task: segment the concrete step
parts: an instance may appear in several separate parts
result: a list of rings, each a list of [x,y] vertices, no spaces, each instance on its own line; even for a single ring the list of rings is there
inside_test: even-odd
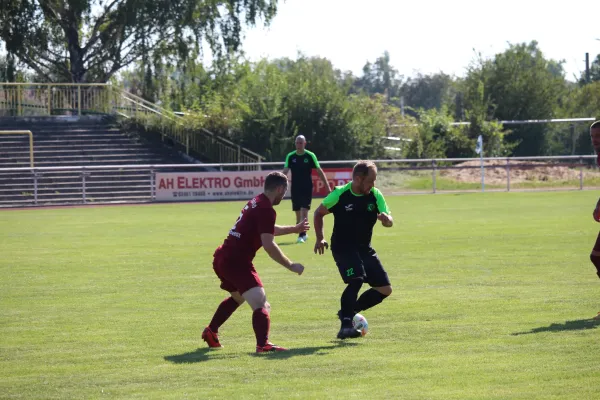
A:
[[[86,184],[86,193],[105,193],[118,191],[127,193],[130,192],[151,192],[149,181],[144,184],[126,185],[98,185],[100,186]],[[38,185],[37,189],[38,195],[45,194],[83,193],[81,184],[75,185],[71,184],[70,186],[54,186]],[[26,187],[0,188],[0,196],[17,195],[24,193],[34,193],[35,189],[32,184]]]
[[[136,179],[138,180],[131,179],[125,180],[119,179],[115,181],[109,180],[90,181],[86,176],[86,187],[126,187],[135,187],[139,186],[146,187],[150,187],[150,178],[146,179]],[[82,180],[79,176],[77,180],[65,181],[59,181],[51,182],[38,180],[37,188],[56,188],[82,186]],[[33,179],[29,178],[29,181],[22,181],[17,183],[13,182],[10,184],[5,185],[0,182],[0,191],[28,190],[34,188],[34,183]]]
[[[89,145],[98,145],[116,143],[120,144],[125,143],[132,143],[137,144],[143,142],[124,136],[114,137],[116,138],[101,137],[90,139],[74,139],[64,140],[64,139],[34,140],[34,148],[38,146],[61,146],[66,147],[72,145],[78,145],[82,146]],[[29,149],[29,141],[18,142],[20,141],[2,142],[0,140],[0,148],[7,146],[25,146]]]
[[[140,157],[129,155],[114,155],[110,157],[93,157],[75,156],[68,159],[57,158],[50,160],[47,158],[41,160],[35,159],[35,167],[54,167],[65,166],[118,165],[151,164],[165,164],[165,159],[159,156],[146,156]],[[29,161],[21,160],[0,159],[0,168],[10,168],[29,167]]]
[[[36,205],[33,199],[23,197],[15,199],[11,199],[7,200],[0,198],[0,207],[4,208],[8,208],[30,206],[43,206],[80,205],[85,204],[89,205],[100,204],[125,204],[130,203],[134,204],[139,203],[147,203],[151,201],[150,196],[142,196],[132,195],[130,196],[96,197],[84,203],[80,197],[53,199],[38,199],[38,203]]]
[[[118,177],[139,176],[141,173],[149,176],[150,171],[143,168],[127,168],[123,169],[118,167],[111,169],[97,168],[91,169],[86,169],[85,172],[89,174],[90,177],[114,176]],[[64,170],[36,170],[36,173],[40,179],[64,179],[73,176],[80,176],[82,171],[79,167],[74,169]],[[4,179],[28,177],[32,177],[32,173],[29,171],[0,171],[0,179]]]
[[[53,143],[47,144],[34,144],[34,152],[45,151],[70,150],[84,150],[88,149],[93,150],[102,150],[107,148],[114,149],[126,148],[137,149],[144,149],[149,148],[156,149],[159,147],[150,145],[147,146],[140,142],[120,142],[116,143],[112,143],[104,144],[100,143],[73,145],[66,146],[62,144]],[[7,146],[5,146],[0,142],[0,152],[22,152],[24,151],[29,152],[29,144],[18,144]]]
[[[99,195],[94,195],[88,196],[86,193],[86,204],[92,204],[102,202],[112,202],[116,201],[123,202],[150,201],[151,197],[150,193],[127,192],[128,193],[116,192],[109,192]],[[37,199],[38,205],[59,204],[83,204],[83,194],[68,193],[63,195],[55,195],[51,196],[43,195],[38,195]],[[25,194],[10,196],[0,196],[0,205],[6,206],[12,204],[16,205],[21,204],[34,204],[35,197],[31,194]]]
[[[134,194],[138,195],[142,194],[146,195],[150,195],[150,189],[138,188],[127,189],[125,188],[111,188],[96,190],[86,188],[86,196],[97,196],[110,197],[116,195],[123,195]],[[38,188],[38,198],[68,197],[74,194],[81,194],[84,192],[79,188],[64,188],[61,190],[43,190]],[[27,196],[34,197],[34,190],[26,190],[28,191],[23,191],[13,194],[0,194],[2,198],[18,196]]]
[[[0,131],[31,131],[34,138],[37,137],[43,138],[43,137],[67,135],[75,136],[78,135],[87,135],[110,134],[119,134],[123,132],[119,128],[110,126],[87,128],[78,127],[68,128],[55,128],[39,127],[41,128],[23,127],[7,128],[0,126]],[[2,134],[10,137],[17,136],[28,136],[25,134],[8,134],[4,133]]]
[[[141,174],[135,175],[85,175],[86,182],[91,183],[105,182],[113,184],[123,182],[149,182],[151,178],[149,173]],[[38,176],[37,181],[39,185],[68,185],[79,184],[82,180],[82,174],[75,174],[77,175],[72,175],[57,177],[52,177]],[[16,177],[6,178],[0,177],[0,188],[5,187],[28,186],[32,186],[34,183],[34,178],[31,176],[23,176],[21,177]]]
[[[108,158],[121,156],[125,155],[142,157],[158,155],[146,148],[137,148],[117,147],[115,148],[93,149],[60,150],[42,151],[34,152],[34,160],[55,159],[70,159],[80,157],[91,157],[95,158],[100,157],[104,157]],[[4,151],[4,149],[0,149],[0,159],[23,160],[29,160],[29,151],[9,152]]]
[[[103,158],[108,160],[126,157],[130,158],[135,157],[148,157],[157,156],[157,154],[146,149],[114,148],[116,149],[83,150],[83,149],[71,151],[67,150],[58,151],[34,152],[34,161],[55,160],[68,160],[92,158],[92,159]],[[10,160],[17,161],[29,161],[29,152],[9,153],[0,150],[0,160],[6,161]]]

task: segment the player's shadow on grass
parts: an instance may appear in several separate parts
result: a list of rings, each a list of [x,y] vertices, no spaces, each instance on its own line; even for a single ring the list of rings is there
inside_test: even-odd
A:
[[[285,246],[292,245],[298,243],[295,241],[288,241],[290,242],[286,242],[278,243],[278,246]]]
[[[223,354],[221,350],[217,350],[208,348],[199,348],[194,351],[176,355],[165,356],[164,359],[173,363],[177,364],[194,363],[207,361],[213,359],[217,359],[232,358],[236,356],[232,354]]]
[[[584,319],[582,320],[565,321],[565,323],[553,323],[548,326],[544,327],[534,328],[529,331],[523,332],[517,332],[512,334],[513,336],[546,332],[553,332],[570,331],[577,330],[594,329],[598,326],[600,326],[600,320],[588,319]]]
[[[194,351],[176,355],[165,356],[164,360],[177,364],[195,363],[218,359],[233,358],[239,357],[237,354],[224,354],[222,350],[205,348],[199,348]],[[297,348],[293,348],[283,352],[255,353],[250,353],[251,355],[279,359],[286,359],[295,356],[303,356],[318,353],[318,355],[324,355],[328,353],[328,351],[320,352],[324,350],[329,350],[340,347],[347,347],[359,345],[358,343],[350,342],[340,342],[330,346],[321,346]]]
[[[257,357],[264,357],[276,359],[287,359],[296,356],[304,356],[311,355],[315,354],[320,356],[330,353],[326,350],[331,350],[336,348],[356,346],[360,344],[355,342],[339,341],[335,341],[333,345],[325,346],[304,347],[292,348],[282,352],[254,353],[250,354]]]

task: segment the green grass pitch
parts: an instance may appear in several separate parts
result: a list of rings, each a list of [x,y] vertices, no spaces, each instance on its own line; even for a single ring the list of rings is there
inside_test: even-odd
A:
[[[295,398],[304,399],[587,399],[600,398],[600,324],[591,319],[600,309],[600,282],[588,257],[600,226],[590,217],[598,195],[584,192],[417,195],[387,198],[396,222],[391,230],[376,225],[373,243],[391,278],[394,294],[382,304],[364,312],[371,328],[367,337],[341,342],[334,338],[339,327],[336,315],[343,286],[330,253],[320,257],[313,254],[314,233],[306,245],[296,245],[293,235],[276,238],[287,255],[307,267],[300,277],[275,264],[261,249],[255,261],[272,305],[271,341],[291,349],[287,353],[256,355],[250,308],[244,304],[220,330],[223,350],[208,351],[199,336],[226,293],[220,290],[211,263],[213,253],[237,217],[243,202],[234,202],[0,211],[0,399],[128,398],[151,399]],[[279,225],[294,222],[289,201],[277,207]],[[325,228],[328,237],[334,220],[327,216]]]

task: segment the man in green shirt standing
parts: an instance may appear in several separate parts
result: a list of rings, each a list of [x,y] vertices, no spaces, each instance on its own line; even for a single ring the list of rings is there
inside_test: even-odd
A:
[[[393,227],[393,221],[390,211],[382,194],[374,185],[377,177],[377,167],[372,161],[360,161],[353,167],[352,182],[334,189],[314,212],[314,227],[316,235],[315,253],[323,254],[328,245],[324,238],[323,223],[324,216],[331,213],[334,215],[334,224],[331,239],[331,251],[346,288],[341,297],[341,309],[338,313],[341,323],[341,328],[337,336],[340,339],[359,337],[362,333],[352,328],[352,320],[355,314],[379,304],[392,293],[390,280],[375,251],[371,246],[371,239],[374,226],[378,219],[384,227]],[[372,286],[357,299],[361,287],[364,282]]]
[[[290,170],[292,183],[291,188],[291,193],[292,207],[296,214],[296,218],[297,224],[308,218],[308,211],[311,205],[313,188],[312,179],[312,169],[316,168],[320,177],[324,184],[328,193],[332,192],[324,173],[320,166],[315,154],[310,151],[305,149],[306,143],[306,138],[302,135],[297,135],[295,142],[296,150],[289,153],[286,157],[283,172],[286,176]],[[301,232],[296,243],[303,243],[307,241],[307,236],[306,232]]]

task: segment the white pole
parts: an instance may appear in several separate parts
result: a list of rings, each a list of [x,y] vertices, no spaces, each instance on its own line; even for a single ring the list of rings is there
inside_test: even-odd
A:
[[[480,155],[481,175],[481,191],[484,192],[485,185],[484,178],[484,172],[483,151],[483,139],[482,135],[479,135],[477,139],[475,152],[479,154]]]
[[[483,148],[480,154],[481,172],[481,191],[484,192],[485,184],[484,179],[485,173],[484,175],[484,170],[483,153]]]

